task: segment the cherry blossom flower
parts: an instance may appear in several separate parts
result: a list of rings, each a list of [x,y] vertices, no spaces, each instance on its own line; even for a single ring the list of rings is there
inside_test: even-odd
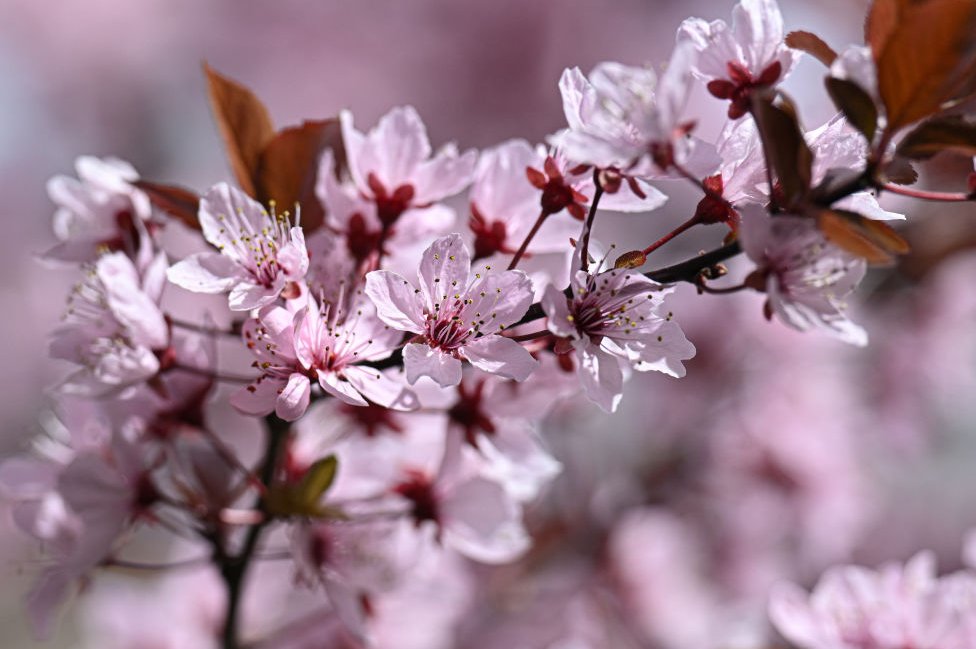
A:
[[[426,208],[436,202],[459,192],[470,182],[477,156],[473,150],[460,155],[453,144],[446,145],[433,156],[425,126],[414,108],[406,106],[393,109],[381,118],[377,126],[365,134],[354,128],[352,114],[344,110],[340,115],[340,119],[349,173],[359,193],[375,205],[376,215],[385,228],[391,226],[410,208]]]
[[[769,318],[774,312],[784,323],[801,331],[817,329],[848,343],[860,346],[867,344],[867,332],[847,318],[845,300],[864,276],[866,269],[865,262],[828,242],[812,219],[788,215],[768,216],[760,206],[750,205],[742,208],[741,244],[748,257],[758,265],[753,278],[767,293],[766,313]]]
[[[241,191],[224,183],[218,183],[200,201],[199,218],[204,237],[220,251],[197,253],[175,264],[168,272],[169,280],[182,288],[199,293],[229,293],[230,310],[247,311],[274,303],[279,297],[297,294],[295,283],[303,280],[308,268],[308,255],[301,227],[292,227],[286,215],[271,213]]]
[[[471,258],[459,235],[453,234],[437,240],[424,252],[418,274],[420,288],[416,289],[400,275],[389,271],[373,271],[367,275],[365,292],[375,304],[379,318],[393,328],[418,334],[414,341],[405,345],[403,353],[407,379],[412,385],[422,376],[428,376],[443,387],[457,385],[461,379],[462,358],[484,371],[520,381],[528,377],[536,365],[530,354],[516,342],[498,334],[502,330],[518,321],[530,306],[533,297],[531,283],[525,274],[519,271],[490,272],[491,266],[471,277]]]
[[[169,328],[158,304],[162,292],[167,264],[165,254],[159,253],[141,277],[130,259],[120,252],[103,255],[86,273],[85,279],[74,288],[62,325],[54,332],[50,350],[51,356],[77,363],[83,367],[65,379],[59,387],[62,392],[95,397],[131,394],[131,388],[155,376],[161,369],[160,359],[169,345]]]
[[[728,112],[729,119],[737,119],[749,111],[750,96],[753,90],[774,85],[786,77],[797,62],[797,54],[785,45],[783,20],[776,0],[742,0],[733,8],[733,22],[731,28],[722,20],[707,22],[699,18],[687,18],[678,30],[677,41],[692,43],[699,54],[694,68],[695,76],[708,83],[708,91],[717,98],[731,100]]]
[[[56,610],[67,596],[71,587],[112,554],[115,542],[126,527],[134,518],[144,513],[155,499],[155,491],[147,475],[147,467],[151,460],[143,455],[143,450],[116,436],[110,448],[100,452],[85,452],[78,455],[58,476],[57,488],[66,506],[77,522],[73,535],[54,548],[57,552],[56,562],[41,574],[27,598],[28,613],[38,635],[43,638],[49,635]]]
[[[539,148],[533,148],[525,140],[511,140],[481,152],[469,196],[471,215],[469,226],[475,237],[473,248],[475,261],[499,253],[514,254],[530,232],[545,206],[546,198],[540,197],[538,184],[532,182],[525,177],[529,169],[536,170],[544,166],[545,153]],[[533,238],[527,250],[531,253],[557,252],[568,249],[569,238],[578,235],[579,225],[568,219],[556,219],[554,223],[546,223]],[[581,209],[575,199],[585,201],[585,197],[564,190],[562,194],[571,195],[571,203],[565,206],[573,210]],[[551,206],[547,213],[553,215],[562,210]],[[573,216],[582,217],[576,210]]]
[[[456,220],[454,210],[441,204],[421,206],[405,206],[395,219],[388,223],[381,220],[378,203],[367,197],[353,184],[340,181],[336,176],[334,155],[328,150],[323,153],[320,163],[315,193],[326,209],[326,223],[331,229],[340,234],[350,257],[360,263],[371,259],[373,255],[384,256],[407,255],[412,252],[413,244],[433,234],[442,232]]]
[[[617,269],[601,272],[597,268],[592,274],[579,269],[574,275],[570,286],[571,298],[550,284],[543,296],[542,306],[548,317],[548,330],[566,340],[562,345],[563,352],[575,351],[580,380],[587,397],[609,413],[615,410],[622,396],[625,365],[640,371],[656,370],[679,378],[685,373],[682,361],[694,357],[695,348],[686,338],[670,313],[664,313],[664,298],[675,289],[660,285],[637,272]]]
[[[812,171],[812,181],[814,185],[821,183],[832,169],[846,170],[863,170],[868,153],[868,146],[862,135],[850,125],[842,115],[838,114],[822,126],[805,134],[805,138],[815,156]],[[850,210],[876,220],[898,220],[906,218],[903,214],[886,211],[880,205],[875,195],[867,191],[853,193],[833,204],[836,208]]]
[[[693,80],[692,71],[696,52],[690,43],[677,45],[667,68],[659,80],[651,69],[631,67],[616,63],[603,63],[595,68],[588,79],[576,68],[565,70],[560,81],[564,110],[569,128],[551,137],[553,144],[562,148],[570,159],[604,168],[617,168],[629,174],[647,177],[665,172],[674,164],[688,164],[696,144],[688,135],[694,125],[683,116]],[[705,155],[691,165],[696,169],[713,166],[714,161]],[[647,155],[654,166],[642,165],[634,169]]]
[[[66,176],[56,176],[49,181],[47,187],[48,194],[58,207],[54,217],[54,233],[61,242],[42,256],[47,259],[74,262],[93,262],[104,251],[124,251],[134,257],[137,250],[147,248],[148,222],[151,216],[151,207],[147,196],[131,184],[140,177],[130,164],[116,158],[101,159],[85,155],[76,160],[77,179]]]
[[[433,475],[429,468],[413,467],[405,469],[392,490],[409,508],[409,514],[420,532],[425,527],[433,526],[438,540],[446,546],[472,559],[485,563],[505,563],[513,560],[528,549],[531,542],[521,522],[522,511],[519,503],[501,484],[482,475],[468,456],[453,452],[449,447],[445,452],[445,460]],[[460,439],[449,438],[448,445],[460,443]]]
[[[558,381],[533,390],[526,384],[513,384],[494,377],[482,377],[471,381],[465,380],[457,386],[457,397],[446,410],[450,433],[462,436],[467,445],[477,450],[486,462],[482,470],[484,474],[499,481],[521,502],[533,501],[543,486],[549,482],[559,473],[561,465],[547,450],[533,423],[543,418],[553,403],[552,397],[558,397],[561,385]],[[533,382],[537,385],[541,377],[536,376]],[[527,389],[525,394],[520,394],[523,385]]]
[[[804,649],[900,649],[905,647],[960,649],[971,647],[976,627],[976,575],[970,572],[962,572],[940,578],[936,577],[934,554],[922,551],[904,565],[890,564],[876,570],[853,566],[834,567],[824,574],[809,596],[793,584],[781,584],[771,595],[769,609],[771,621],[787,639]]]
[[[320,586],[325,592],[338,618],[358,642],[369,643],[368,617],[370,602],[377,596],[396,587],[416,559],[420,549],[407,521],[401,519],[392,521],[360,522],[311,522],[297,525],[293,531],[291,545],[299,579],[310,586]]]
[[[387,358],[399,342],[401,335],[375,318],[367,307],[347,314],[343,308],[320,309],[313,299],[308,305],[294,314],[282,307],[270,306],[263,308],[257,318],[248,321],[242,330],[245,343],[257,359],[254,364],[262,373],[255,381],[234,394],[231,403],[245,414],[264,415],[273,411],[285,421],[294,421],[303,415],[311,400],[311,380],[316,379],[323,390],[343,401],[358,406],[366,406],[368,400],[390,408],[405,410],[414,407],[413,395],[385,373],[359,364]]]

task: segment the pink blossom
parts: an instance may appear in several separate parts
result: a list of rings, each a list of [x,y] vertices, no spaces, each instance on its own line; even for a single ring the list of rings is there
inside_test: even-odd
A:
[[[325,591],[336,615],[350,634],[360,642],[369,643],[368,615],[370,603],[377,596],[396,587],[401,579],[406,576],[420,549],[405,520],[381,521],[372,522],[315,522],[298,524],[293,531],[291,545],[299,578],[308,585],[321,587]]]
[[[814,155],[814,161],[812,171],[812,181],[815,185],[823,181],[831,170],[851,171],[863,169],[868,155],[868,147],[863,135],[853,128],[842,115],[838,114],[822,126],[804,135]],[[852,194],[834,203],[834,207],[850,210],[870,218],[880,220],[893,220],[906,218],[903,214],[886,211],[880,206],[876,197],[868,191],[861,191]]]
[[[304,277],[308,267],[308,256],[301,227],[291,227],[287,216],[268,212],[258,203],[239,190],[223,182],[210,189],[200,203],[199,218],[205,239],[220,251],[197,253],[175,264],[168,272],[168,280],[183,288],[198,293],[221,293],[229,291],[229,308],[236,311],[246,311],[273,303]]]
[[[401,335],[375,318],[368,309],[359,308],[347,314],[342,307],[320,309],[311,299],[308,305],[294,314],[282,307],[268,306],[261,310],[257,318],[248,321],[242,330],[245,343],[257,359],[254,364],[263,373],[256,380],[233,395],[231,403],[245,414],[264,415],[273,411],[284,420],[293,421],[302,416],[311,402],[311,379],[316,379],[323,390],[343,401],[358,406],[366,406],[368,400],[386,407],[405,411],[414,407],[415,396],[386,374],[360,363],[388,358],[399,342]]]
[[[77,519],[75,534],[57,547],[56,563],[43,572],[29,594],[27,600],[28,613],[38,636],[43,638],[49,635],[56,610],[67,596],[70,588],[112,554],[115,542],[134,517],[142,513],[155,497],[152,485],[146,478],[147,459],[141,449],[116,437],[108,454],[87,452],[78,455],[58,476],[57,488],[68,509]]]
[[[546,155],[541,148],[533,148],[525,140],[510,140],[495,147],[481,151],[469,196],[471,215],[469,226],[474,234],[474,260],[485,258],[498,253],[511,255],[516,252],[545,208],[538,189],[525,177],[529,169],[542,169]],[[531,253],[557,252],[568,249],[569,238],[578,235],[579,224],[569,219],[548,219],[533,239],[527,250]]]
[[[590,273],[580,270],[574,274],[570,287],[572,298],[551,285],[546,289],[542,302],[551,332],[567,340],[566,351],[575,350],[579,376],[587,397],[609,413],[615,410],[622,396],[625,366],[641,371],[657,370],[679,378],[685,373],[682,361],[694,356],[695,350],[669,312],[664,312],[664,299],[674,288],[660,285],[637,272],[616,269],[608,271]]]
[[[455,221],[455,211],[448,207],[440,204],[417,206],[405,204],[394,220],[388,223],[381,219],[377,201],[364,195],[352,182],[341,182],[336,176],[334,156],[331,151],[326,151],[321,158],[315,192],[326,210],[326,224],[334,231],[341,234],[341,241],[352,259],[360,263],[371,259],[372,255],[395,256],[411,252],[414,244],[432,234],[442,232]]]
[[[540,369],[531,383],[520,384],[504,381],[495,377],[484,377],[473,380],[465,380],[457,386],[457,398],[445,409],[451,434],[461,435],[469,446],[477,450],[484,459],[483,473],[504,485],[514,497],[523,502],[532,501],[542,488],[560,472],[561,465],[547,450],[535,424],[542,419],[560,395],[562,386],[558,380],[544,383],[546,377],[539,376]]]
[[[677,41],[692,43],[699,54],[694,70],[696,77],[708,82],[708,89],[716,98],[732,100],[728,112],[730,119],[737,119],[749,111],[750,94],[755,89],[774,85],[786,77],[796,63],[797,55],[785,45],[782,15],[775,0],[742,0],[733,8],[733,23],[731,28],[722,20],[707,22],[699,18],[687,18],[678,30]]]
[[[907,647],[922,649],[966,649],[972,646],[976,624],[976,574],[963,572],[940,578],[936,577],[934,555],[922,551],[902,566],[890,563],[877,571],[855,566],[834,567],[824,574],[809,596],[793,584],[781,584],[771,595],[769,609],[771,621],[785,637],[803,649],[901,649]]]
[[[431,157],[432,152],[425,126],[414,108],[407,106],[395,108],[381,118],[376,127],[364,134],[354,128],[352,114],[343,110],[340,117],[349,173],[359,193],[375,205],[376,215],[385,227],[392,226],[407,209],[427,207],[436,202],[459,192],[470,182],[476,161],[476,152],[468,151],[461,155],[452,143],[444,147]]]
[[[492,268],[486,265],[484,274],[478,272],[471,278],[471,258],[459,235],[453,234],[437,240],[424,252],[418,274],[420,288],[416,289],[400,275],[389,271],[373,271],[366,276],[366,293],[376,306],[379,318],[393,328],[418,334],[414,341],[406,345],[403,353],[407,379],[412,385],[422,376],[428,376],[443,387],[457,385],[461,379],[462,358],[486,372],[521,381],[529,376],[536,365],[530,354],[516,342],[499,334],[504,328],[517,322],[530,306],[533,296],[530,279],[520,271],[489,272]]]
[[[879,96],[878,91],[877,72],[873,55],[869,46],[853,45],[844,49],[831,65],[830,72],[833,77],[849,80],[855,83],[877,100]],[[875,101],[876,106],[883,110],[883,102]]]
[[[169,328],[158,304],[164,283],[167,262],[164,254],[160,252],[141,276],[130,259],[120,252],[103,255],[86,273],[85,279],[74,288],[62,325],[54,332],[50,347],[51,355],[83,366],[63,381],[59,387],[62,392],[94,397],[131,394],[131,388],[155,376],[161,367],[159,357],[169,346]]]
[[[130,164],[116,158],[101,159],[84,155],[76,160],[77,179],[65,176],[56,176],[49,181],[47,187],[48,194],[58,207],[54,217],[54,231],[60,243],[44,254],[44,258],[72,262],[93,262],[104,250],[125,251],[133,257],[138,249],[146,247],[148,234],[147,223],[151,216],[151,207],[147,196],[130,184],[140,177]]]
[[[635,175],[652,175],[666,171],[673,163],[684,164],[689,160],[696,143],[687,136],[694,124],[686,119],[684,112],[693,81],[691,73],[696,51],[690,44],[678,44],[667,68],[659,80],[651,69],[630,67],[615,63],[604,63],[595,68],[588,79],[576,68],[565,70],[559,84],[569,128],[553,136],[552,142],[563,149],[570,159],[604,168],[613,167]],[[638,171],[633,169],[647,155],[653,167],[642,165]],[[694,166],[711,166],[703,160]]]
[[[741,244],[748,257],[757,264],[756,277],[767,293],[767,314],[775,313],[785,323],[801,331],[819,329],[847,343],[862,346],[867,343],[867,332],[847,318],[845,300],[864,276],[866,269],[864,261],[840,249],[827,241],[812,219],[788,215],[769,216],[758,205],[748,205],[742,209]]]
[[[522,511],[518,501],[499,483],[481,475],[466,457],[453,455],[449,449],[444,455],[458,460],[444,462],[436,474],[420,468],[412,468],[402,473],[393,490],[409,507],[409,513],[418,528],[433,526],[439,540],[446,546],[472,559],[486,563],[504,563],[514,560],[528,549],[531,542],[521,522]]]

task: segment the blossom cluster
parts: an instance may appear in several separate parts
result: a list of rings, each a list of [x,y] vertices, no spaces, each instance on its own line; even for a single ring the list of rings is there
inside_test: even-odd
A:
[[[872,263],[890,261],[906,244],[888,222],[906,218],[881,207],[876,194],[894,190],[887,171],[911,156],[898,111],[879,89],[876,58],[859,46],[834,56],[829,77],[877,105],[869,126],[848,102],[824,125],[805,132],[781,86],[809,47],[789,46],[775,0],[740,0],[731,22],[688,19],[678,28],[673,53],[659,75],[654,67],[602,62],[588,74],[567,68],[558,83],[566,124],[540,145],[514,139],[481,151],[431,146],[423,120],[411,106],[394,108],[363,132],[347,110],[329,123],[336,135],[308,163],[309,194],[283,203],[235,166],[237,185],[222,181],[201,194],[141,179],[132,165],[113,158],[80,157],[76,177],[55,177],[48,186],[58,244],[42,256],[46,262],[76,267],[80,278],[51,339],[50,354],[72,368],[51,393],[52,415],[31,452],[0,463],[0,487],[20,528],[44,544],[50,558],[27,597],[30,617],[40,636],[50,634],[59,607],[102,567],[139,565],[126,553],[136,531],[150,527],[180,539],[219,574],[225,591],[216,612],[180,641],[186,646],[313,646],[444,647],[472,589],[463,563],[506,564],[533,556],[545,539],[525,518],[564,468],[540,433],[541,422],[564,401],[584,401],[602,416],[619,410],[635,371],[683,379],[696,352],[672,298],[685,284],[701,293],[760,292],[767,319],[857,346],[866,346],[869,334],[849,317],[849,300]],[[794,586],[772,594],[771,621],[789,641],[808,649],[925,647],[964,648],[976,645],[976,577],[968,572],[938,580],[927,554],[902,569],[841,568],[827,574],[809,599]],[[277,544],[293,581],[314,593],[313,621],[277,634],[240,619],[241,603]],[[819,485],[837,465],[855,464],[843,454],[783,458],[777,441],[734,430],[709,444],[761,449],[701,478],[709,491],[757,473],[789,480],[792,494],[804,489],[777,461]],[[676,183],[690,183],[701,198],[690,220],[663,238],[628,251],[596,237],[599,214],[610,210],[653,221]],[[607,542],[608,561],[635,544],[679,551],[688,533],[681,522],[652,510],[612,531]],[[672,266],[650,270],[654,251],[689,228],[718,224],[724,237],[717,249]],[[716,98],[726,124],[714,142],[699,137],[688,99],[699,85]],[[587,627],[593,602],[579,600],[579,627],[538,647],[623,646]],[[258,453],[228,420],[262,422]],[[192,237],[196,252],[177,259],[167,235]],[[820,502],[797,497],[805,506],[799,525],[817,525]],[[417,638],[402,638],[403,619],[424,618]],[[650,587],[624,576],[625,589],[639,600]],[[719,285],[737,256],[740,284]],[[208,304],[204,317],[188,316],[188,304]],[[211,72],[210,84],[231,83]]]

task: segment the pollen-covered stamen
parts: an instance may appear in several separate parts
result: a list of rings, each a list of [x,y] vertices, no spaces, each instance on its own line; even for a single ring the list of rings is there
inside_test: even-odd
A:
[[[279,250],[289,242],[292,225],[287,211],[276,215],[273,201],[270,212],[262,209],[264,221],[260,230],[256,230],[240,208],[238,217],[232,218],[225,214],[218,214],[217,219],[220,224],[216,244],[220,251],[233,257],[250,273],[256,283],[268,288],[272,287],[281,270],[277,257]]]

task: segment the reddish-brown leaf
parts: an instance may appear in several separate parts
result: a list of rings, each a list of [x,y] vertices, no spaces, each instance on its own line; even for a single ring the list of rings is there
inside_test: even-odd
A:
[[[799,206],[805,201],[808,195],[812,178],[813,155],[806,142],[797,120],[795,107],[785,96],[775,105],[770,98],[755,94],[753,98],[753,113],[761,138],[765,153],[782,189],[782,194],[787,206]]]
[[[263,103],[246,87],[221,75],[204,63],[208,94],[213,115],[224,143],[232,170],[242,190],[253,197],[257,197],[256,175],[262,152],[274,136],[274,129],[269,114]]]
[[[833,77],[826,77],[825,82],[828,93],[835,105],[844,115],[850,124],[863,134],[870,145],[873,140],[877,125],[878,117],[878,111],[871,96],[862,88],[852,81]]]
[[[165,213],[177,219],[189,227],[197,230],[201,229],[197,215],[200,197],[194,192],[179,186],[162,184],[144,180],[139,180],[132,183],[146,194],[153,205]]]
[[[263,203],[276,202],[280,209],[294,210],[296,204],[301,206],[301,223],[306,232],[310,232],[321,226],[324,218],[324,209],[314,193],[319,159],[326,147],[332,149],[337,160],[337,169],[344,168],[344,155],[340,127],[336,119],[317,121],[306,121],[300,126],[286,128],[276,134],[263,151],[258,164],[256,176],[257,197]]]
[[[898,155],[911,159],[927,159],[943,151],[952,151],[968,157],[976,156],[976,123],[967,121],[959,116],[947,116],[949,117],[933,118],[923,123],[910,132],[899,144],[897,148]]]
[[[908,253],[909,247],[907,241],[884,222],[872,220],[855,213],[841,210],[824,210],[817,214],[818,226],[829,241],[853,255],[864,258],[867,262],[876,265],[887,265],[892,264],[896,255]]]
[[[828,44],[815,34],[805,31],[795,31],[788,33],[785,39],[786,45],[791,48],[803,51],[815,58],[826,66],[830,67],[838,55]]]
[[[867,35],[877,67],[879,91],[887,111],[888,129],[894,131],[939,112],[949,105],[963,99],[976,91],[976,0],[877,0],[873,6],[867,23]]]

